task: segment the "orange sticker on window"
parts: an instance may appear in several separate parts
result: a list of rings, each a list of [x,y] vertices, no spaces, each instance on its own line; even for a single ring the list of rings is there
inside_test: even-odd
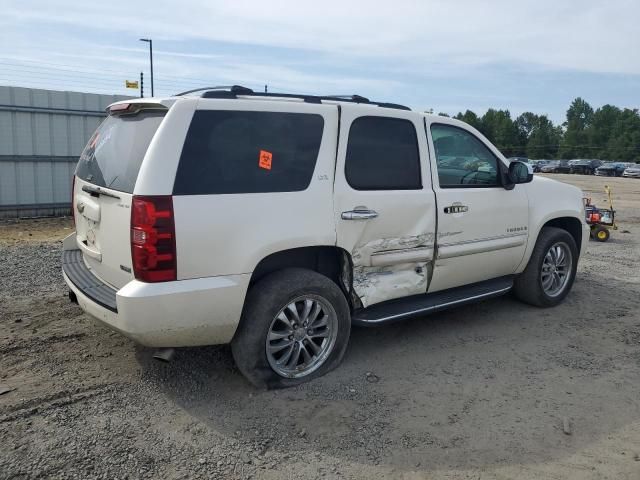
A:
[[[264,150],[260,150],[259,159],[259,167],[264,169],[271,170],[272,162],[272,153]]]

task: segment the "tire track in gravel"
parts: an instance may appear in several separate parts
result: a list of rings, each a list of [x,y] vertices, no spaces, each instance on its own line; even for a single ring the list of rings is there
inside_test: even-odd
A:
[[[35,337],[30,340],[4,347],[0,346],[0,355],[4,355],[22,350],[31,350],[38,348],[46,347],[56,343],[66,342],[80,339],[86,337],[87,333],[72,333],[70,334],[48,336],[50,337],[39,338]]]
[[[73,392],[66,390],[51,395],[32,398],[26,401],[11,407],[5,408],[6,412],[0,415],[0,424],[26,418],[47,411],[57,408],[74,404],[108,393],[115,391],[115,387],[124,385],[125,384],[113,383],[77,389]]]

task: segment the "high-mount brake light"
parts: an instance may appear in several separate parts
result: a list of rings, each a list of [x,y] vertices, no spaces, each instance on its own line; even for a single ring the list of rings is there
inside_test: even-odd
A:
[[[176,280],[177,276],[176,259],[175,227],[172,196],[134,196],[132,201],[131,218],[131,248],[133,271],[136,279],[146,282],[160,282]]]
[[[166,112],[169,108],[160,103],[148,102],[132,102],[130,103],[120,103],[111,105],[108,109],[108,114],[115,116],[123,116],[136,115],[142,112]]]
[[[110,113],[127,111],[131,105],[132,104],[126,103],[122,103],[118,104],[115,104],[108,108]]]

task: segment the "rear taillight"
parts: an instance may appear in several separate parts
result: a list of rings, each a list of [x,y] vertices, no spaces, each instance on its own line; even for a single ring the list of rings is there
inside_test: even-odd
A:
[[[175,231],[172,196],[134,196],[132,201],[131,220],[131,247],[133,271],[136,279],[146,282],[160,282],[176,280],[176,256]]]
[[[75,174],[72,178],[72,183],[71,208],[71,212],[72,220],[74,228],[75,228],[75,184],[76,178]]]

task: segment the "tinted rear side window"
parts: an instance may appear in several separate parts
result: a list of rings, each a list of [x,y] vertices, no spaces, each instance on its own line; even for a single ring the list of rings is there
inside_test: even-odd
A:
[[[142,112],[136,115],[108,116],[98,128],[81,154],[76,170],[76,176],[93,184],[129,193],[133,192],[142,161],[151,141],[164,117],[165,112]]]
[[[357,190],[399,190],[422,189],[419,153],[416,131],[413,123],[407,120],[382,117],[369,116],[358,118],[353,122],[350,129],[347,149],[345,171],[346,178],[351,187]]]
[[[322,116],[313,114],[209,110],[202,110],[195,113],[184,145],[174,186],[174,195],[256,193],[302,191],[309,186],[315,166],[320,146],[324,123]]]

